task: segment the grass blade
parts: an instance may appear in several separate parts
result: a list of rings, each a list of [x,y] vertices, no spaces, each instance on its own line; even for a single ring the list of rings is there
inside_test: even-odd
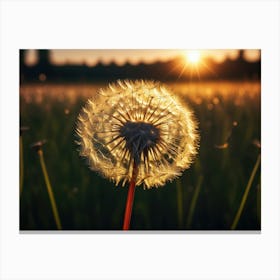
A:
[[[198,182],[195,188],[194,193],[192,198],[188,215],[187,220],[187,227],[189,230],[192,222],[192,220],[193,216],[197,201],[200,191],[203,180],[203,176],[201,175],[200,175],[198,181]]]
[[[261,183],[257,186],[257,215],[258,221],[261,225]],[[260,181],[261,182],[261,178]]]
[[[235,230],[240,218],[242,212],[246,202],[250,189],[257,171],[260,164],[261,159],[261,155],[258,155],[258,157],[254,167],[251,174],[241,201],[240,205],[233,222],[230,229],[233,230]]]
[[[52,188],[50,182],[46,167],[43,155],[43,151],[41,150],[38,151],[38,152],[43,173],[47,189],[49,196],[54,217],[57,228],[57,229],[61,230],[62,228],[58,212],[54,196]]]
[[[24,168],[23,153],[23,143],[22,136],[20,136],[20,195],[21,195],[23,188]]]

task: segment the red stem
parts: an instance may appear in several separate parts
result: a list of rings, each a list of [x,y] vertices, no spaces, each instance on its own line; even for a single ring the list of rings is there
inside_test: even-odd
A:
[[[133,171],[132,176],[129,187],[128,192],[126,204],[125,214],[124,217],[123,230],[129,230],[133,204],[135,191],[136,179],[138,171],[136,164],[134,164],[133,167]]]

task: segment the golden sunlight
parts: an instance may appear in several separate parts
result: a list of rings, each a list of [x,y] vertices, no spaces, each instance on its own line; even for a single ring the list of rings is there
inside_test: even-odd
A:
[[[201,54],[200,51],[196,50],[192,50],[194,51],[186,51],[185,55],[187,62],[193,64],[197,64],[199,63],[201,58]]]
[[[180,71],[179,78],[185,73],[189,74],[191,77],[195,75],[200,78],[200,73],[204,72],[205,68],[209,69],[209,68],[206,63],[205,59],[204,52],[199,50],[185,50],[187,51],[183,51],[182,55],[181,66],[182,67]]]

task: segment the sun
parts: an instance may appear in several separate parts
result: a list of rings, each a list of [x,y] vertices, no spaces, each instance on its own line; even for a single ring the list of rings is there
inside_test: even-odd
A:
[[[209,66],[207,62],[207,57],[204,52],[203,50],[198,50],[192,49],[194,50],[188,49],[190,50],[186,50],[182,51],[181,55],[181,59],[177,66],[179,74],[178,77],[179,79],[182,75],[187,76],[189,76],[191,79],[194,75],[200,79],[201,75],[204,75],[205,72],[209,70],[209,71],[213,72]]]
[[[201,55],[200,51],[194,50],[190,51],[186,51],[185,56],[188,63],[193,64],[197,64],[199,63],[201,59]]]

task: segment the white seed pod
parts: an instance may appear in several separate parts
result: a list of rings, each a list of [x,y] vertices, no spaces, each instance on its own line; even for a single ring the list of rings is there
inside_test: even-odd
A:
[[[133,165],[137,166],[138,170],[136,185],[143,184],[144,188],[157,187],[162,185],[180,175],[185,169],[189,167],[197,153],[199,136],[197,130],[197,123],[194,118],[192,111],[173,96],[169,90],[159,83],[147,81],[129,81],[125,80],[109,85],[106,89],[102,89],[89,100],[82,110],[78,118],[76,131],[79,138],[80,155],[88,159],[89,167],[116,183],[124,185],[132,179]]]

